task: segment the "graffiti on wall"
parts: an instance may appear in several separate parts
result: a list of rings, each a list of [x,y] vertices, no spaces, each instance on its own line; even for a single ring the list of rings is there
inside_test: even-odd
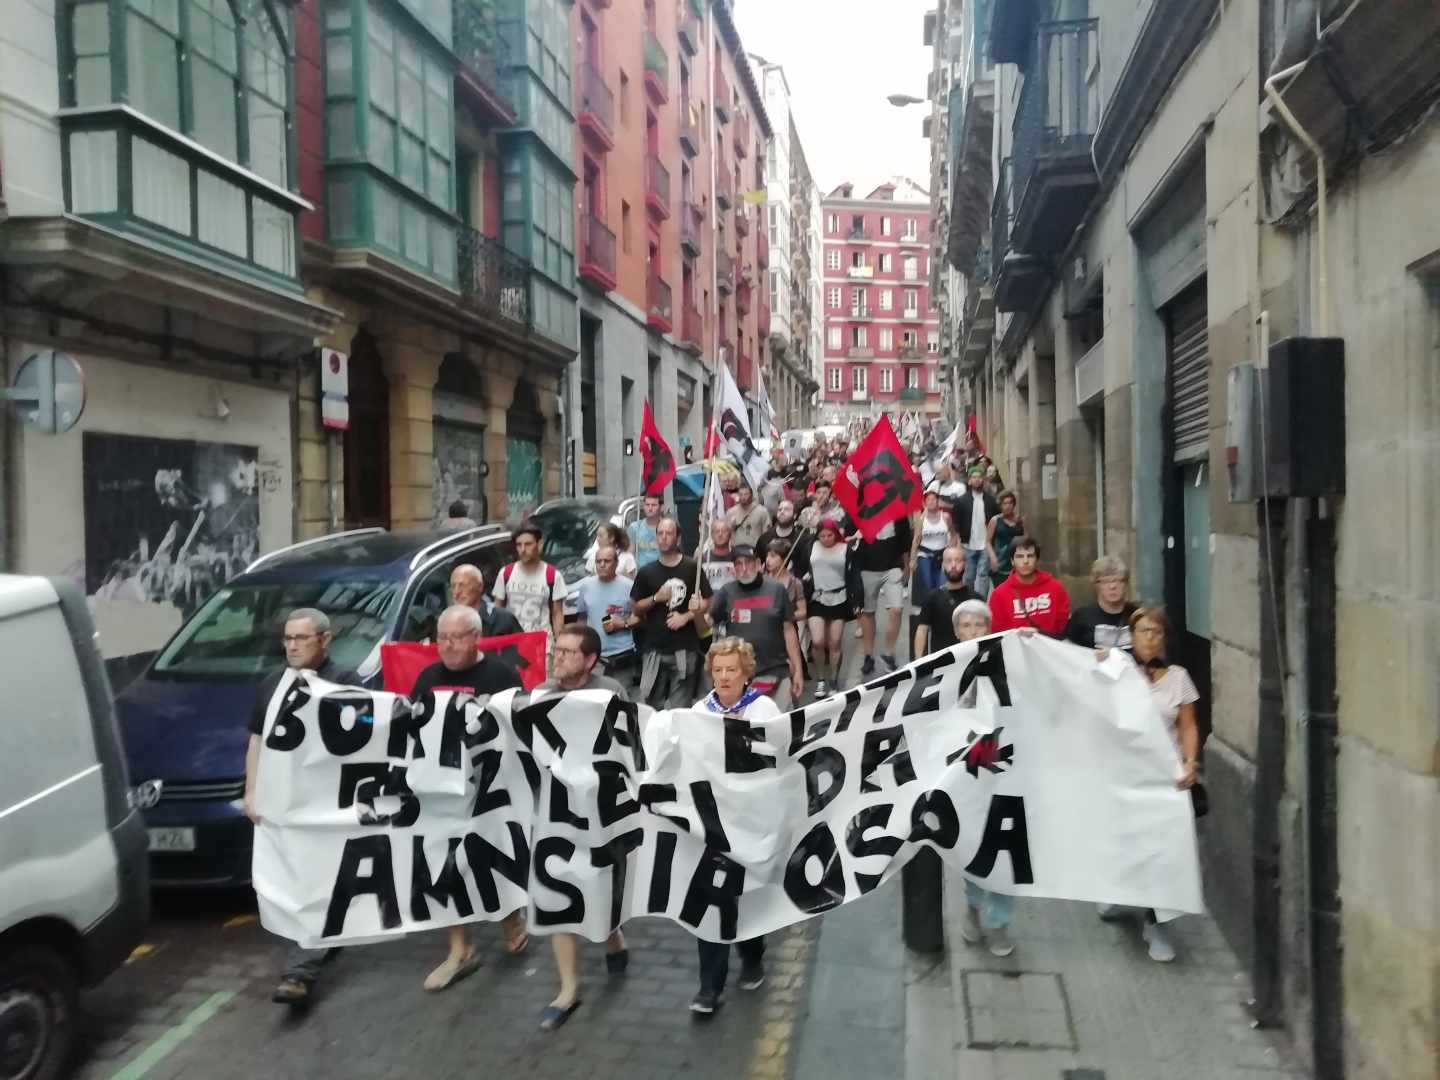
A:
[[[259,491],[262,480],[257,447],[88,432],[83,441],[85,592],[96,599],[175,607],[186,617],[226,581],[243,570],[259,553]]]

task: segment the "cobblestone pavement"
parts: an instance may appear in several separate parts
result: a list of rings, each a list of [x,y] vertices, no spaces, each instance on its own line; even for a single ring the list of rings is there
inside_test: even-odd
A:
[[[539,1011],[553,996],[556,983],[548,944],[537,936],[519,959],[502,955],[498,928],[479,927],[474,935],[487,960],[479,972],[441,994],[426,994],[420,982],[444,952],[443,934],[342,951],[325,969],[318,1002],[304,1015],[269,1002],[286,946],[259,928],[242,898],[176,896],[164,901],[145,952],[83,1000],[84,1048],[77,1075],[84,1080],[134,1080],[344,1077],[348,1080],[501,1076],[598,1080],[673,1080],[680,1077],[777,1079],[789,1075],[796,1020],[805,997],[815,922],[771,936],[767,956],[768,983],[754,994],[731,989],[714,1020],[696,1020],[687,1009],[697,983],[694,937],[671,923],[649,919],[626,928],[632,963],[626,976],[607,977],[600,945],[586,949],[584,1004],[559,1032],[538,1030]]]

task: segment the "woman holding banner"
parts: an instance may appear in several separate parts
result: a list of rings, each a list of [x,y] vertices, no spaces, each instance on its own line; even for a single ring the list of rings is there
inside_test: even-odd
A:
[[[706,655],[705,668],[715,689],[695,705],[696,712],[743,718],[753,723],[762,723],[782,714],[774,701],[749,685],[756,671],[755,653],[750,643],[737,637],[723,637],[715,640]],[[700,988],[691,1003],[691,1011],[703,1016],[712,1015],[720,1005],[728,976],[730,944],[697,940],[700,971]],[[741,970],[737,983],[741,990],[758,990],[765,982],[764,959],[765,943],[763,936],[735,943],[741,958]]]
[[[1185,668],[1168,662],[1166,658],[1171,629],[1167,614],[1158,606],[1141,606],[1132,613],[1129,622],[1133,642],[1132,655],[1147,677],[1151,693],[1180,759],[1181,774],[1175,785],[1182,790],[1195,789],[1199,778],[1200,735],[1194,708],[1200,694]],[[1155,910],[1146,910],[1142,926],[1142,937],[1147,945],[1149,958],[1160,963],[1173,962],[1177,955],[1166,932],[1157,921]],[[1105,904],[1099,910],[1100,919],[1112,922],[1129,914],[1125,908]],[[1198,794],[1192,791],[1199,815],[1203,787]],[[1102,661],[1108,657],[1109,649],[1097,650],[1097,657]]]

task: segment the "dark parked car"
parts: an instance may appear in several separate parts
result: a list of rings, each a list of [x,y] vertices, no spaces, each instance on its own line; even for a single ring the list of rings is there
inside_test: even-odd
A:
[[[117,696],[116,705],[132,776],[164,780],[158,804],[146,811],[154,885],[231,885],[249,882],[253,828],[243,814],[244,770],[248,720],[261,678],[286,662],[280,637],[285,615],[299,607],[316,607],[328,613],[334,638],[331,656],[368,685],[380,684],[380,644],[389,640],[419,640],[431,634],[436,618],[448,603],[448,578],[455,564],[473,563],[482,569],[488,589],[502,565],[514,559],[513,535],[504,525],[488,525],[451,533],[362,530],[313,539],[262,557],[211,597],[159,653],[144,674]]]

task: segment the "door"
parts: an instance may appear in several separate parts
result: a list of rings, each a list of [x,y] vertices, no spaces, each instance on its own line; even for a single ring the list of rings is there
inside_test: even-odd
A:
[[[506,481],[508,516],[511,521],[526,518],[543,499],[543,474],[542,441],[544,433],[544,422],[533,387],[523,380],[516,387],[515,394],[507,414]]]
[[[1203,278],[1164,309],[1167,331],[1167,377],[1168,391],[1166,437],[1168,463],[1165,475],[1165,601],[1175,632],[1170,659],[1188,669],[1202,698],[1196,711],[1203,739],[1210,731],[1211,675],[1211,552],[1209,442],[1210,435],[1208,325],[1205,282]]]

